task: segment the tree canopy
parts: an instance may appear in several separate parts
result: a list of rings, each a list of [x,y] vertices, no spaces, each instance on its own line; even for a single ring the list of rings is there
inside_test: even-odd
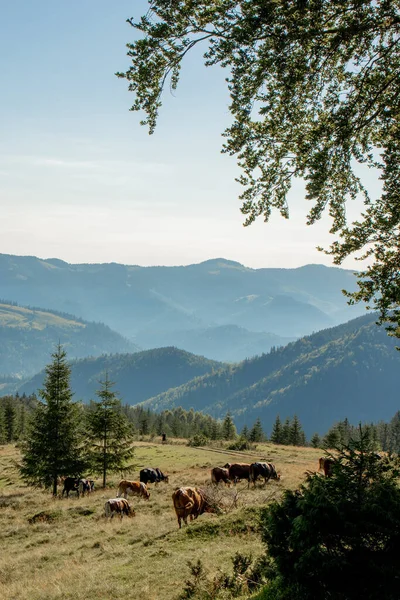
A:
[[[307,221],[311,225],[327,210],[332,219],[331,232],[338,238],[326,251],[338,265],[349,255],[370,258],[369,265],[359,272],[358,290],[350,295],[350,302],[364,301],[380,310],[381,320],[392,324],[388,327],[400,338],[400,206],[399,195],[400,153],[400,51],[400,0],[344,0],[339,3],[326,0],[299,0],[292,2],[260,0],[151,0],[148,12],[137,21],[127,20],[143,36],[127,47],[132,64],[126,72],[116,74],[129,80],[129,90],[136,94],[132,110],[145,112],[144,125],[154,132],[164,86],[177,87],[182,63],[187,53],[198,44],[205,44],[205,66],[220,65],[226,69],[231,101],[232,124],[224,133],[223,152],[236,156],[243,173],[238,180],[244,187],[241,197],[246,226],[260,216],[268,221],[274,209],[289,218],[288,194],[294,178],[303,178],[306,186],[306,199],[312,202]],[[367,191],[363,175],[365,167],[376,169],[382,182],[382,194],[374,199]],[[346,201],[363,197],[364,211],[357,221],[349,224],[346,219]]]

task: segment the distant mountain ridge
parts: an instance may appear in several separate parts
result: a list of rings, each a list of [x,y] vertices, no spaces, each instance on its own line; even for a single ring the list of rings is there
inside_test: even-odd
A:
[[[223,363],[206,359],[172,347],[137,352],[133,354],[116,354],[71,361],[71,386],[75,399],[87,402],[96,398],[96,392],[99,388],[99,382],[104,379],[106,371],[110,381],[115,382],[115,390],[120,396],[123,403],[132,405],[137,404],[167,389],[174,388],[203,375],[225,367]],[[18,392],[29,394],[36,391],[43,386],[44,371],[36,375],[30,380],[19,387]]]
[[[98,356],[105,353],[130,352],[138,351],[139,347],[102,323],[91,323],[64,313],[42,309],[25,307],[0,301],[0,375],[23,378],[34,375],[50,361],[52,353],[59,341],[68,353],[69,358],[78,358],[90,356]]]
[[[72,314],[89,321],[99,321],[144,347],[161,346],[167,343],[176,346],[185,343],[184,349],[200,354],[206,349],[203,332],[226,326],[237,326],[235,341],[238,352],[231,360],[239,360],[257,354],[262,349],[266,352],[274,345],[281,345],[292,339],[340,323],[364,313],[363,306],[348,307],[341,289],[356,290],[356,279],[352,271],[319,265],[309,265],[295,269],[252,269],[222,258],[213,259],[194,265],[170,267],[145,267],[112,263],[102,264],[70,264],[56,258],[46,259],[0,254],[0,296],[14,300],[23,305],[38,306]],[[218,342],[219,354],[213,354],[213,358],[226,360],[232,353],[232,331],[220,329]],[[251,336],[255,334],[266,334],[263,342],[259,336]],[[191,338],[183,332],[194,332]]]

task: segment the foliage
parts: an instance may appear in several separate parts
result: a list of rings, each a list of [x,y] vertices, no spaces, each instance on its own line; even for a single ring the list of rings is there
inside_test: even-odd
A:
[[[326,598],[351,600],[362,597],[373,599],[385,598],[389,600],[398,598],[398,574],[400,550],[400,491],[398,480],[400,473],[400,463],[398,458],[380,457],[376,453],[368,435],[360,429],[359,440],[352,441],[341,450],[334,463],[332,477],[324,477],[317,474],[308,475],[305,483],[296,491],[287,490],[283,498],[262,510],[261,523],[262,537],[274,562],[276,580],[263,597],[281,599],[292,597],[317,600]]]
[[[255,449],[255,448],[254,444],[251,444],[250,441],[245,438],[241,435],[236,441],[226,447],[229,450],[243,451],[248,450]]]
[[[371,264],[359,276],[359,291],[351,295],[351,300],[372,302],[381,312],[381,319],[392,321],[394,330],[400,323],[400,252],[399,233],[400,219],[398,182],[400,173],[399,112],[400,53],[398,43],[400,16],[398,3],[385,0],[345,0],[340,3],[307,1],[288,3],[270,0],[178,1],[152,0],[149,10],[138,22],[127,20],[142,36],[127,47],[132,64],[126,72],[116,74],[126,78],[135,97],[132,111],[144,110],[150,133],[155,129],[163,88],[168,83],[173,90],[177,87],[183,59],[190,50],[203,42],[206,46],[204,57],[206,66],[219,65],[226,68],[233,123],[225,132],[224,152],[236,156],[243,173],[238,180],[245,188],[241,197],[246,226],[261,215],[268,222],[274,209],[287,219],[289,212],[287,196],[294,178],[303,177],[306,187],[306,199],[313,203],[306,222],[313,224],[327,209],[332,220],[331,232],[340,238],[328,250],[337,264],[353,253],[371,257]],[[382,195],[375,199],[370,197],[362,180],[360,166],[377,169],[383,184]],[[346,219],[346,202],[362,196],[365,209],[359,220],[348,226]]]
[[[72,402],[72,392],[70,388],[70,369],[67,363],[65,350],[59,344],[52,356],[53,360],[46,368],[46,376],[43,389],[38,391],[42,400],[38,402],[31,419],[26,439],[22,445],[23,456],[20,468],[21,476],[30,484],[48,487],[52,486],[53,495],[57,494],[58,477],[63,476],[79,476],[84,466],[82,455],[80,422],[81,412],[80,408],[77,404]]]
[[[223,439],[227,440],[231,440],[236,438],[237,434],[235,425],[234,424],[230,413],[228,412],[226,415],[224,420],[222,424],[222,435]]]
[[[207,445],[208,441],[209,441],[208,438],[203,435],[196,434],[193,438],[190,438],[187,445],[193,447],[198,447]]]
[[[97,393],[99,401],[92,404],[86,418],[87,424],[87,433],[89,446],[87,454],[88,462],[92,468],[93,472],[102,474],[104,488],[106,487],[107,473],[121,471],[127,467],[126,461],[134,455],[133,445],[133,438],[130,425],[122,410],[121,403],[111,388],[113,384],[106,373],[105,380],[100,382],[101,386]]]
[[[258,416],[249,434],[249,440],[252,442],[261,442],[265,440],[265,435],[263,430],[261,420]]]
[[[264,428],[276,418],[277,405],[284,406],[285,414],[281,414],[281,419],[300,411],[299,406],[307,413],[307,420],[298,412],[307,435],[317,432],[322,435],[340,415],[347,414],[348,418],[357,421],[361,412],[369,419],[377,420],[381,413],[381,403],[377,402],[377,398],[384,398],[387,410],[394,413],[398,406],[398,391],[399,353],[393,351],[395,343],[383,330],[375,326],[375,316],[368,315],[336,327],[324,330],[303,338],[284,347],[208,374],[170,390],[146,401],[145,406],[159,410],[174,406],[191,407],[223,418],[229,409],[238,429],[251,419],[260,418]],[[323,413],[318,408],[322,401],[324,406]]]

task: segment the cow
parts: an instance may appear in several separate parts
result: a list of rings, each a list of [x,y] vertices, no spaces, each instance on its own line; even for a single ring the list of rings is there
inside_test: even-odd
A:
[[[319,460],[319,470],[323,470],[326,477],[330,477],[332,474],[332,468],[334,464],[334,460],[333,458],[325,457],[321,457]]]
[[[250,465],[249,477],[248,488],[251,481],[255,487],[256,482],[259,477],[264,478],[265,484],[271,479],[279,480],[281,475],[277,473],[275,466],[271,463],[263,463],[257,462]]]
[[[137,496],[142,497],[147,500],[149,500],[150,494],[145,484],[141,482],[124,480],[121,480],[119,484],[118,489],[117,498],[123,495],[126,500],[127,495],[133,495]]]
[[[181,528],[181,521],[182,519],[187,526],[187,517],[189,516],[191,520],[196,519],[205,512],[213,513],[220,512],[218,507],[212,505],[203,490],[199,488],[187,487],[183,487],[181,488],[176,488],[172,495],[173,503],[178,522],[179,528]]]
[[[246,463],[234,463],[232,464],[228,463],[223,467],[228,469],[229,479],[234,482],[235,486],[240,479],[245,479],[249,482],[250,472],[250,464]]]
[[[168,475],[163,474],[160,469],[156,468],[145,468],[140,471],[140,481],[146,485],[149,483],[153,483],[157,484],[161,481],[168,483],[169,479]]]
[[[79,478],[78,489],[78,498],[81,494],[83,497],[86,492],[89,496],[89,494],[94,491],[94,481],[90,479],[85,479],[81,478],[80,480]]]
[[[112,519],[116,514],[119,515],[121,520],[122,520],[124,514],[130,517],[135,516],[135,512],[133,507],[129,505],[128,501],[123,498],[117,498],[113,499],[106,500],[105,507],[105,516],[106,518],[110,517]]]
[[[63,497],[65,492],[67,497],[69,497],[69,493],[72,491],[76,492],[78,497],[80,493],[79,488],[80,478],[66,477],[64,480],[64,485],[62,493],[62,497]]]
[[[218,485],[221,481],[230,486],[231,482],[229,478],[229,472],[227,468],[215,467],[211,470],[211,479],[212,483]]]

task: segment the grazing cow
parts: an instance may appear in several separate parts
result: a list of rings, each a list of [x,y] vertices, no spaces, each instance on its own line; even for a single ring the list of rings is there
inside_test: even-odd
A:
[[[127,500],[123,498],[117,498],[106,501],[105,506],[105,516],[106,518],[110,517],[112,519],[116,514],[119,515],[121,520],[122,520],[124,514],[130,517],[135,516],[134,508],[130,506]]]
[[[319,460],[319,470],[323,470],[326,477],[330,477],[332,474],[332,469],[334,464],[334,460],[333,458],[325,457],[321,457]]]
[[[78,497],[79,497],[80,492],[79,488],[80,480],[79,478],[67,477],[64,480],[64,485],[62,493],[62,497],[63,497],[65,492],[67,497],[69,497],[69,493],[72,491],[76,492]]]
[[[235,486],[240,479],[245,479],[249,482],[250,472],[250,464],[244,463],[238,463],[230,464],[228,463],[223,467],[228,469],[229,479],[234,482]]]
[[[127,495],[133,495],[137,496],[142,497],[147,500],[149,500],[150,494],[145,484],[141,482],[133,481],[121,480],[119,484],[118,489],[117,498],[123,495],[126,500]]]
[[[78,498],[80,494],[81,495],[84,496],[86,492],[88,496],[93,490],[94,492],[94,481],[90,479],[85,479],[81,478],[83,479],[79,479],[78,488]]]
[[[227,468],[215,467],[211,470],[211,479],[212,483],[217,485],[222,481],[226,484],[230,486],[231,482],[229,478],[229,472]]]
[[[146,485],[149,483],[153,483],[157,484],[161,481],[168,483],[169,479],[168,475],[163,474],[160,469],[156,468],[145,468],[140,471],[140,481]]]
[[[248,487],[252,481],[255,488],[256,481],[259,477],[264,478],[265,484],[271,479],[279,480],[281,475],[277,473],[275,466],[271,463],[252,463],[250,466]]]
[[[219,511],[218,507],[212,505],[203,490],[199,488],[187,487],[180,488],[176,488],[172,495],[173,502],[178,521],[179,528],[181,528],[181,519],[187,526],[187,517],[189,516],[190,520],[197,519],[197,517],[205,512],[215,513]]]

